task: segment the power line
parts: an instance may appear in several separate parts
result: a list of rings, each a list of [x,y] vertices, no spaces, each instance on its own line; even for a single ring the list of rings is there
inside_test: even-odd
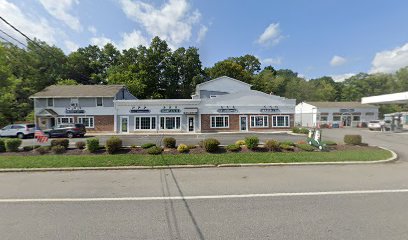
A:
[[[1,32],[10,38],[14,40],[20,44],[26,47],[27,49],[27,45],[23,43],[17,39],[10,35],[4,31],[0,29],[0,33]]]

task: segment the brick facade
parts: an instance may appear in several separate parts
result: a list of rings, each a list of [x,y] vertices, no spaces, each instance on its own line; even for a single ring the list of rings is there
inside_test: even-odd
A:
[[[114,130],[114,116],[112,115],[96,115],[92,116],[86,116],[89,117],[94,117],[94,128],[87,128],[87,131],[92,132],[96,131],[107,132],[113,132]],[[73,116],[71,115],[69,116],[60,116],[63,117],[72,117],[74,118],[74,122],[77,123],[78,121],[78,117],[83,117],[83,115],[77,115]],[[41,128],[45,129],[46,127],[45,125],[40,123],[40,117],[37,117],[37,121],[36,122]],[[56,120],[55,123],[56,125]]]

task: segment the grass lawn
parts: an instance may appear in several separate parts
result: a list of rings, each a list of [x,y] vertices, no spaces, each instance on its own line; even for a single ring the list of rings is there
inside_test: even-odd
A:
[[[305,162],[326,162],[349,161],[358,161],[381,160],[389,158],[393,155],[388,151],[380,149],[362,149],[360,150],[334,151],[332,152],[308,152],[286,153],[276,153],[270,152],[258,153],[254,152],[244,153],[208,154],[191,154],[169,155],[140,155],[135,154],[101,155],[54,155],[20,156],[0,156],[0,168],[45,168],[68,167],[102,167],[125,166],[154,166],[177,165],[223,164],[236,163],[282,163]]]

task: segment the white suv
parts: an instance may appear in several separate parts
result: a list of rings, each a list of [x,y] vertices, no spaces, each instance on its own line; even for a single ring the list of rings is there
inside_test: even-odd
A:
[[[0,130],[0,137],[17,137],[21,139],[25,138],[26,137],[33,137],[35,132],[35,124],[13,124],[5,127]]]

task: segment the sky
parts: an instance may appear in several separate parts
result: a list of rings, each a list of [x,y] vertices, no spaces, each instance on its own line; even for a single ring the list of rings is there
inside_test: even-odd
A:
[[[308,79],[331,75],[338,82],[359,72],[376,73],[381,72],[392,73],[400,68],[408,65],[408,1],[400,0],[294,0],[290,1],[278,0],[116,0],[0,0],[0,15],[30,37],[37,38],[59,47],[67,53],[92,44],[101,46],[110,42],[120,49],[148,45],[154,36],[158,36],[166,41],[172,49],[193,46],[198,48],[204,66],[209,67],[218,61],[247,54],[251,54],[259,58],[263,66],[271,65],[277,69],[291,69]],[[1,21],[0,29],[24,41],[26,41]],[[0,32],[1,37],[8,38],[4,34]]]

